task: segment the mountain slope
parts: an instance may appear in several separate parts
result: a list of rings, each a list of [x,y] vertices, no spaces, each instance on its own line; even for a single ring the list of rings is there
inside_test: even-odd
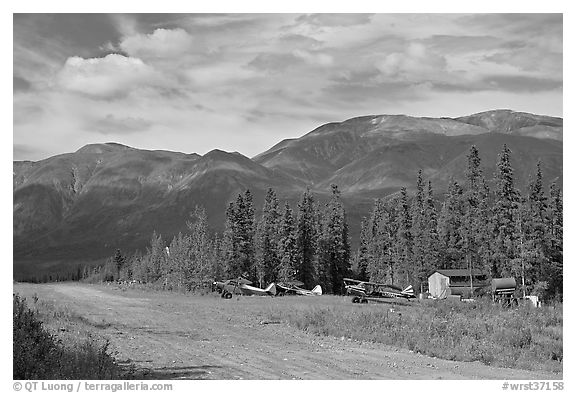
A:
[[[149,151],[130,148],[117,148],[108,144],[85,147],[74,153],[57,156],[30,165],[14,164],[14,260],[42,260],[47,261],[88,260],[106,257],[117,248],[127,249],[144,248],[154,230],[170,238],[179,231],[186,230],[186,221],[196,205],[205,207],[212,226],[221,231],[226,205],[240,192],[249,189],[253,192],[256,203],[260,203],[267,187],[282,189],[285,183],[298,190],[298,182],[261,166],[237,153],[228,153],[215,150],[203,156],[161,151]]]
[[[481,127],[486,129],[491,132],[495,132],[536,137],[536,138],[562,140],[563,126],[563,118],[538,115],[522,112],[517,112],[509,110],[493,110],[479,113],[467,116],[456,118],[454,120]]]
[[[545,184],[556,180],[562,187],[562,119],[508,111],[492,111],[454,119],[415,118],[401,115],[365,116],[323,125],[299,138],[285,140],[251,159],[240,154],[214,150],[204,155],[138,149],[113,143],[87,145],[73,153],[59,155],[37,162],[13,162],[13,232],[15,272],[30,272],[42,264],[52,270],[57,263],[89,262],[112,255],[117,247],[127,252],[146,247],[154,230],[168,240],[180,231],[186,231],[186,222],[196,206],[204,206],[212,229],[222,231],[226,206],[240,193],[250,188],[258,213],[267,188],[275,188],[282,203],[287,200],[294,208],[305,187],[312,189],[321,205],[329,198],[332,182],[339,186],[349,219],[352,242],[356,241],[361,218],[369,213],[374,199],[395,193],[402,187],[413,189],[418,170],[422,169],[426,180],[431,180],[436,194],[440,199],[451,177],[463,182],[468,151],[472,144],[479,149],[486,179],[493,179],[497,157],[505,143],[511,149],[517,187],[523,192],[538,160],[542,162]]]
[[[513,149],[516,143],[533,146],[523,148],[521,166],[533,167],[538,156],[529,159],[530,151],[539,150],[538,145],[542,143],[551,150],[540,152],[544,156],[561,154],[562,119],[505,111],[488,112],[457,119],[447,119],[417,118],[400,115],[390,116],[368,116],[351,119],[340,123],[329,123],[318,128],[300,138],[284,141],[252,159],[268,168],[273,168],[310,183],[320,190],[327,189],[331,183],[338,184],[343,192],[386,190],[411,185],[417,171],[422,168],[426,176],[433,176],[452,160],[466,153],[472,144],[483,144],[485,151],[479,150],[486,156],[485,165],[494,165],[497,154],[507,140]],[[447,168],[448,174],[437,173],[437,179],[449,178],[451,169]],[[561,163],[555,160],[551,172],[561,170]],[[547,138],[550,128],[554,129],[553,138]],[[487,172],[490,176],[494,172],[490,168]],[[522,185],[526,179],[522,177]]]

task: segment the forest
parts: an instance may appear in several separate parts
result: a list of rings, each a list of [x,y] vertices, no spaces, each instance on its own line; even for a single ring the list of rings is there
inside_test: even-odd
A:
[[[322,207],[309,188],[303,193],[297,206],[281,205],[274,190],[268,190],[261,212],[257,217],[250,189],[240,194],[227,207],[224,233],[211,233],[204,210],[198,206],[187,222],[188,231],[168,241],[154,232],[146,251],[127,256],[119,250],[102,266],[84,267],[81,278],[93,281],[131,281],[158,286],[164,289],[189,291],[207,287],[214,280],[243,276],[262,286],[271,282],[299,279],[308,289],[320,283],[325,293],[342,294],[344,290],[342,278],[346,277],[390,283],[402,286],[410,283],[419,292],[426,292],[427,278],[434,270],[455,268],[480,269],[493,277],[524,278],[526,293],[539,295],[544,300],[562,300],[563,264],[563,211],[562,192],[555,182],[551,183],[548,190],[544,189],[540,161],[534,169],[526,191],[522,193],[515,186],[510,150],[505,144],[498,158],[497,169],[493,179],[487,179],[483,173],[479,151],[472,145],[467,155],[467,167],[463,184],[451,179],[445,196],[439,198],[435,195],[431,181],[424,182],[422,170],[417,173],[415,192],[410,196],[405,187],[393,195],[375,200],[371,214],[363,219],[358,250],[351,250],[346,214],[337,185],[331,185],[331,198]]]

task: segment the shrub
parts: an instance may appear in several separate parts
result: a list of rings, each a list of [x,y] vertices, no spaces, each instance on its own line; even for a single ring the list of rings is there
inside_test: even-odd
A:
[[[126,377],[110,353],[108,341],[101,345],[94,340],[88,339],[79,343],[66,345],[60,340],[45,329],[37,311],[29,309],[25,300],[17,294],[13,294],[13,379],[25,380],[30,379],[122,379]]]
[[[563,350],[562,341],[562,307],[533,308],[527,305],[512,309],[504,309],[487,299],[471,303],[453,303],[445,301],[415,302],[403,307],[385,305],[314,307],[286,310],[281,318],[299,328],[314,334],[350,338],[358,340],[377,342],[404,348],[430,356],[459,361],[479,361],[494,366],[555,371],[562,371]]]

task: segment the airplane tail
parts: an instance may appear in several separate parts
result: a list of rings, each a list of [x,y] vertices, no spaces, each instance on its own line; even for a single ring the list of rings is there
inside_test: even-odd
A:
[[[412,286],[413,285],[410,285],[404,289],[401,293],[406,295],[413,296],[414,296],[414,290]]]
[[[322,295],[322,289],[320,285],[316,285],[313,289],[312,292],[313,294],[318,295]]]
[[[272,295],[276,295],[276,287],[275,283],[271,283],[266,289],[265,287],[265,291],[271,294]]]

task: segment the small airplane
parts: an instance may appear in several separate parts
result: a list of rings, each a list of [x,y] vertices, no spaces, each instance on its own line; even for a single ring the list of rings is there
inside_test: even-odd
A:
[[[239,278],[222,281],[223,282],[217,281],[213,282],[211,290],[220,292],[222,297],[226,299],[231,299],[234,294],[249,296],[251,295],[262,296],[272,296],[276,295],[276,285],[272,282],[267,288],[263,289],[251,286],[252,282],[240,276]]]
[[[322,289],[320,285],[316,285],[312,290],[307,290],[300,287],[305,284],[297,280],[291,281],[286,281],[276,284],[277,290],[277,294],[281,296],[286,295],[294,295],[313,296],[322,295]]]
[[[404,289],[394,285],[390,284],[379,283],[363,281],[348,278],[344,278],[344,282],[347,295],[355,296],[351,299],[353,303],[368,303],[368,301],[380,301],[387,298],[392,299],[402,298],[406,299],[415,298],[413,286],[410,285]]]

